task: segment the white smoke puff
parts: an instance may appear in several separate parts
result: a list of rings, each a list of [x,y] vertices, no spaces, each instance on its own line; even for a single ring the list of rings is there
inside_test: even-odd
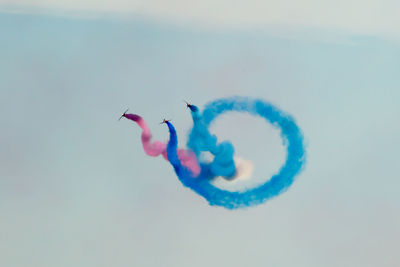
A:
[[[250,179],[254,170],[254,166],[253,162],[250,161],[242,158],[236,157],[234,157],[234,161],[236,169],[236,172],[234,176],[227,179],[221,176],[218,176],[214,178],[214,180],[218,180],[222,179],[225,181],[232,182],[237,181],[241,181]],[[206,162],[210,163],[213,161],[214,157],[210,152],[206,151],[201,153],[200,156],[202,162]]]
[[[254,166],[253,162],[249,161],[242,158],[237,158],[235,157],[234,159],[236,170],[235,176],[231,179],[227,181],[243,180],[247,180],[250,178],[251,178],[254,168]]]
[[[220,176],[216,177],[212,180],[212,184],[221,189],[234,192],[237,191],[244,190],[249,187],[250,180],[253,174],[254,166],[253,162],[240,158],[234,157],[234,161],[236,169],[235,176],[228,179],[225,177]]]

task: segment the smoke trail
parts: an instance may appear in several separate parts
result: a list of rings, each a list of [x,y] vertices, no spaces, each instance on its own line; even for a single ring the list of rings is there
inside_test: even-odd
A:
[[[198,108],[196,105],[187,104],[190,109],[194,125],[189,137],[188,146],[191,147],[194,152],[199,159],[199,153],[205,151],[209,151],[214,157],[213,161],[209,164],[208,168],[209,168],[212,176],[222,176],[227,179],[232,179],[235,175],[236,170],[234,161],[233,157],[234,153],[234,147],[229,141],[225,141],[218,144],[216,136],[210,134],[206,125],[204,124]]]
[[[136,114],[125,114],[125,112],[122,116],[137,123],[142,130],[141,138],[143,147],[146,154],[150,156],[156,157],[162,155],[164,159],[169,160],[166,150],[167,144],[157,141],[151,142],[152,135],[146,123],[143,118]],[[196,155],[190,150],[178,149],[178,157],[182,164],[184,166],[190,170],[194,174],[191,174],[195,176],[199,175],[200,171],[200,167],[197,160]]]
[[[184,166],[182,161],[178,157],[177,147],[178,143],[176,131],[171,123],[167,122],[170,134],[170,139],[167,146],[167,156],[182,184],[190,188],[202,196],[212,205],[218,205],[230,209],[245,207],[260,204],[275,196],[276,196],[287,190],[293,182],[295,177],[302,169],[305,162],[305,156],[302,133],[296,124],[293,118],[268,102],[265,102],[259,99],[253,99],[242,97],[236,97],[217,100],[208,104],[202,114],[203,115],[195,114],[194,118],[201,117],[201,127],[193,130],[189,137],[188,145],[196,153],[209,146],[209,138],[205,138],[208,134],[208,128],[214,119],[220,115],[230,111],[245,112],[255,116],[260,116],[273,125],[281,130],[281,136],[286,147],[287,151],[287,156],[286,161],[277,174],[273,175],[270,179],[260,186],[243,191],[233,192],[221,189],[216,187],[210,183],[210,178],[212,178],[215,170],[208,164],[201,164],[201,172],[197,178],[193,178],[189,169]],[[227,153],[227,158],[223,158],[222,160],[231,158],[231,154]],[[212,140],[211,144],[216,144],[216,140]]]

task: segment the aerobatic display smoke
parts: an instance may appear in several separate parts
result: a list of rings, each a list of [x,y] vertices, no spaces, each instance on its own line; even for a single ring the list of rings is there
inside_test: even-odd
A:
[[[150,156],[156,157],[162,155],[164,159],[168,160],[166,149],[167,145],[168,144],[157,141],[151,142],[152,135],[146,123],[143,118],[136,114],[123,114],[124,117],[137,123],[142,130],[142,134],[141,137],[143,148],[146,154]],[[197,160],[196,155],[190,150],[178,149],[178,156],[183,166],[187,167],[196,177],[200,172],[200,167]]]
[[[170,133],[168,145],[157,141],[150,144],[151,134],[143,119],[139,116],[134,114],[123,114],[123,116],[138,123],[142,130],[142,141],[145,152],[151,156],[157,156],[161,154],[170,162],[183,185],[190,188],[208,201],[210,205],[217,205],[230,209],[241,208],[260,204],[286,191],[293,182],[296,176],[302,169],[305,163],[305,152],[302,133],[292,117],[271,104],[262,100],[243,97],[234,97],[217,100],[208,103],[201,114],[197,106],[188,104],[193,120],[194,125],[189,135],[189,139],[187,143],[189,150],[178,149],[178,138],[174,127],[170,121],[164,121],[167,125]],[[228,180],[236,179],[237,171],[234,159],[234,146],[228,141],[223,141],[219,143],[217,137],[211,134],[208,129],[211,123],[220,115],[228,112],[242,112],[263,118],[281,131],[281,137],[288,154],[285,162],[278,172],[262,184],[255,187],[240,191],[228,191],[217,187],[211,182],[217,177],[221,176]],[[211,161],[202,161],[201,152],[209,152],[214,156]]]
[[[228,141],[224,141],[220,143],[217,143],[217,137],[210,134],[206,125],[205,125],[197,107],[191,104],[187,104],[191,111],[192,116],[194,125],[189,137],[189,141],[187,145],[192,149],[197,157],[202,152],[209,151],[214,157],[213,161],[209,166],[209,170],[213,176],[222,176],[228,179],[234,177],[236,170],[233,158],[234,152],[234,148],[232,144]]]

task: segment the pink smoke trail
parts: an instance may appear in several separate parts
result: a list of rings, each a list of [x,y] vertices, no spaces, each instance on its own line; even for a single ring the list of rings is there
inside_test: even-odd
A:
[[[142,130],[141,139],[144,150],[147,155],[155,157],[161,154],[164,158],[164,159],[168,160],[167,152],[166,151],[167,143],[165,143],[158,141],[151,142],[152,135],[146,123],[143,118],[136,114],[128,114],[124,113],[122,116],[137,123]],[[182,164],[192,172],[195,177],[199,175],[201,170],[200,166],[197,160],[197,158],[194,152],[190,150],[178,149],[178,157]]]

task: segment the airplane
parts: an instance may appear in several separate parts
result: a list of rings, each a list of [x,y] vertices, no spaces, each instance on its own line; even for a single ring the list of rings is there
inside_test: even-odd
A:
[[[121,118],[124,117],[125,117],[126,113],[129,109],[129,108],[125,110],[123,114],[122,114],[118,120],[119,122]]]
[[[183,100],[186,104],[188,109],[189,108],[192,106],[192,105],[186,101],[184,100]]]
[[[167,120],[164,118],[162,122],[159,124],[161,124],[171,121],[170,119],[168,120]]]

